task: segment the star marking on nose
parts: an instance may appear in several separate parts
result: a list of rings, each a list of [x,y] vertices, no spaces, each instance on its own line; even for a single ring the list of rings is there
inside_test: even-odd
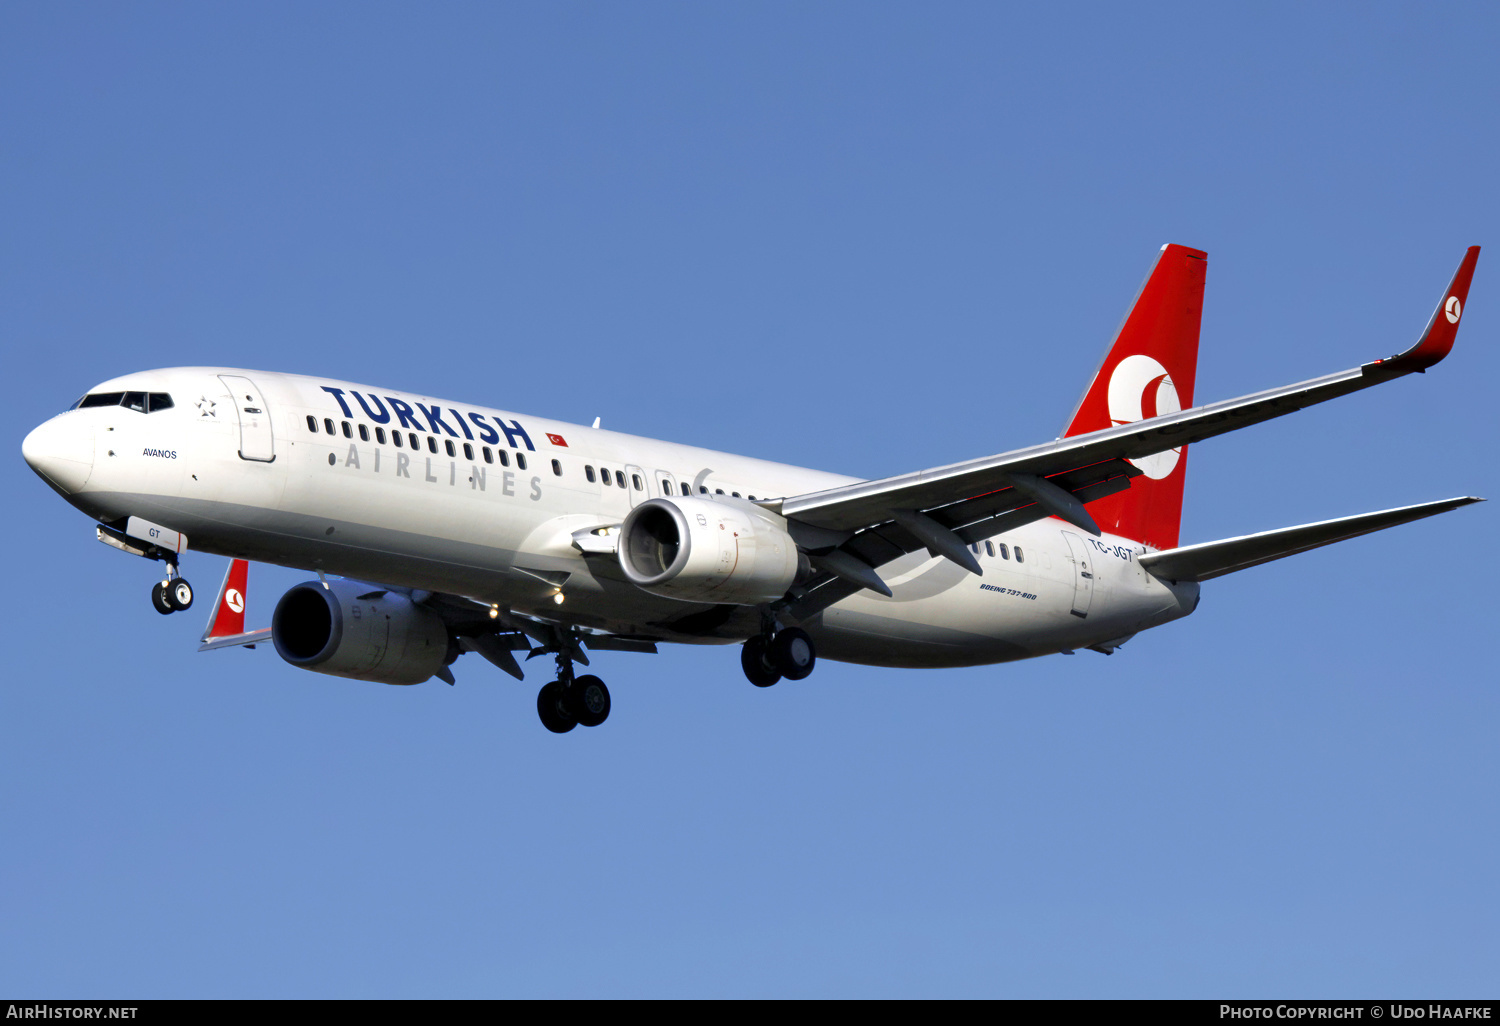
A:
[[[216,418],[215,406],[215,402],[203,395],[197,403],[197,407],[201,412],[201,417],[212,417]]]

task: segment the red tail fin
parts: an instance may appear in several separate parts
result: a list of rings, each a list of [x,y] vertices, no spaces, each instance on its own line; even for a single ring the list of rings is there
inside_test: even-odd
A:
[[[248,562],[242,559],[233,559],[227,571],[210,621],[202,640],[208,642],[244,633],[245,612],[248,572]]]
[[[1192,407],[1206,267],[1206,253],[1177,245],[1166,245],[1161,252],[1063,435],[1069,437]],[[1130,538],[1160,550],[1178,546],[1187,452],[1185,446],[1133,461],[1144,474],[1132,480],[1130,489],[1089,503],[1089,512],[1104,531]]]

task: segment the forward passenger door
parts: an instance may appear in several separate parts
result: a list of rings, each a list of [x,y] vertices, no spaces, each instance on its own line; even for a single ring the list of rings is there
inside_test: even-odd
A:
[[[243,376],[219,375],[220,379],[228,389],[234,404],[240,429],[239,456],[244,460],[264,462],[275,461],[274,439],[271,418],[261,390],[253,381]]]

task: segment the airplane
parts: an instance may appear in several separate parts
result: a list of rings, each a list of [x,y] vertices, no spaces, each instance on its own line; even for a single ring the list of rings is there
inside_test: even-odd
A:
[[[194,592],[179,570],[187,550],[231,558],[201,649],[271,644],[286,663],[320,673],[399,686],[454,678],[452,664],[468,651],[523,680],[522,659],[551,656],[557,672],[538,692],[538,717],[556,734],[605,722],[612,698],[599,677],[574,671],[598,651],[654,653],[660,643],[739,645],[743,674],[759,688],[808,677],[819,658],[890,667],[967,667],[1084,650],[1112,654],[1139,632],[1192,614],[1205,580],[1482,501],[1468,495],[1210,542],[1179,544],[1188,445],[1435,366],[1453,347],[1480,249],[1469,248],[1417,342],[1400,354],[1305,382],[1193,407],[1206,260],[1203,250],[1164,245],[1061,437],[1034,446],[877,480],[861,479],[463,403],[326,378],[223,367],[181,367],[128,374],[99,384],[23,440],[26,463],[68,502],[95,520],[99,541],[166,565],[151,602],[164,615],[190,608]],[[247,560],[316,572],[279,598],[268,629],[244,631]]]

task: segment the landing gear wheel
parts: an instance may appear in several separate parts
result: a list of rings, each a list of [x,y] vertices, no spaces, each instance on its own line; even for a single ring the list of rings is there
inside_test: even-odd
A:
[[[563,687],[558,681],[553,681],[544,686],[539,692],[537,700],[538,713],[543,725],[550,731],[561,734],[572,730],[578,721],[567,708],[564,700],[565,694]]]
[[[781,675],[790,680],[801,680],[812,674],[816,661],[815,647],[809,635],[801,629],[793,627],[784,629],[776,634],[769,646],[768,661],[780,671]]]
[[[157,611],[164,615],[170,614],[176,610],[170,601],[167,592],[167,582],[158,582],[152,586],[151,594],[152,604]]]
[[[193,591],[189,583],[185,579],[179,578],[166,585],[166,597],[173,610],[179,611],[188,609],[193,603]]]
[[[757,636],[749,639],[743,645],[741,658],[743,671],[751,683],[758,687],[769,687],[780,681],[782,675],[769,662],[767,640],[763,637]]]
[[[598,726],[606,720],[610,712],[611,702],[608,690],[602,681],[596,676],[587,675],[576,678],[567,692],[569,708],[579,724],[588,727]]]

